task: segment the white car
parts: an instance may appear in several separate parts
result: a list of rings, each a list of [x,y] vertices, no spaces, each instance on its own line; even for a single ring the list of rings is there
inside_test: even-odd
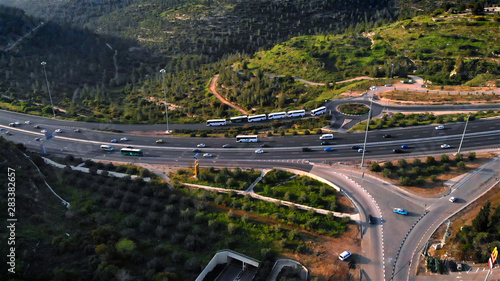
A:
[[[17,122],[16,120],[15,125],[22,125],[22,123],[18,121]]]
[[[201,143],[197,145],[198,148],[202,148],[206,147],[206,144],[202,143]]]
[[[29,124],[28,125],[32,123],[29,121],[25,121],[25,124]]]
[[[62,133],[62,130],[60,129],[56,129],[55,132],[58,133]]]
[[[41,130],[41,133],[45,133],[43,134],[47,133],[47,130],[43,129],[45,130]]]
[[[360,148],[359,150],[358,148],[358,153],[363,153],[364,151],[364,149]]]
[[[352,254],[352,253],[348,251],[346,251],[342,252],[339,256],[339,259],[343,261],[350,257]]]
[[[261,154],[264,153],[264,150],[262,149],[259,149],[255,150],[256,155],[257,154]]]
[[[435,129],[438,130],[443,130],[446,128],[442,125],[438,125],[440,126],[436,126]]]
[[[130,140],[126,137],[123,137],[119,140],[124,141],[128,141]]]
[[[441,147],[441,149],[446,149],[451,148],[451,145],[447,144],[442,144]]]
[[[204,152],[203,157],[208,158],[213,157],[213,155],[209,153],[205,153]]]
[[[454,202],[456,201],[456,198],[454,197],[450,197],[449,201],[453,203]]]

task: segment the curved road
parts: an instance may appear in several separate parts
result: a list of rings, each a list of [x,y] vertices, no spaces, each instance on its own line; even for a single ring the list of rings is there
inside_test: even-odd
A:
[[[73,127],[99,126],[95,124],[40,118],[38,124],[51,132],[60,127],[64,131],[45,143],[48,153],[63,155],[72,154],[78,157],[139,163],[153,163],[185,166],[193,163],[193,149],[197,143],[205,142],[208,146],[200,150],[214,154],[214,158],[202,158],[199,163],[204,166],[251,167],[256,168],[287,167],[307,171],[324,178],[341,187],[344,193],[349,196],[365,221],[368,213],[377,218],[377,225],[361,224],[363,237],[362,242],[363,251],[355,256],[361,266],[364,280],[389,280],[393,273],[398,280],[406,280],[407,273],[404,266],[407,259],[417,254],[413,250],[420,244],[413,237],[424,237],[427,233],[425,228],[431,223],[442,220],[442,216],[460,205],[447,204],[446,199],[422,198],[400,189],[385,181],[342,166],[331,166],[319,164],[326,161],[341,162],[349,161],[358,162],[362,156],[350,147],[363,142],[364,134],[360,133],[336,135],[330,146],[335,150],[331,152],[324,152],[317,135],[306,136],[262,138],[260,143],[238,144],[233,139],[215,138],[187,138],[163,137],[166,143],[158,145],[154,142],[159,136],[142,136],[85,129],[80,133],[72,132]],[[446,124],[446,130],[435,130],[433,126],[427,126],[371,132],[369,136],[366,157],[370,159],[385,159],[395,157],[403,157],[456,152],[465,123]],[[500,124],[497,119],[470,121],[462,149],[499,148]],[[36,120],[31,116],[27,117],[19,114],[6,114],[2,112],[0,116],[0,128],[4,128],[0,134],[8,139],[22,143],[32,149],[40,149],[41,143],[33,139],[37,136],[41,136],[40,129],[33,129],[33,124],[11,128],[6,125],[12,121]],[[130,137],[130,141],[111,145],[119,148],[130,145],[144,150],[144,157],[125,157],[117,153],[107,153],[99,149],[99,144],[109,144],[111,138]],[[469,192],[465,189],[454,191],[456,196],[470,202],[482,190],[470,187]],[[404,251],[399,254],[399,246],[408,231],[426,211],[426,207],[430,211],[415,227],[406,241]],[[410,147],[405,154],[393,154],[392,149],[407,143]],[[395,207],[403,207],[409,211],[409,216],[395,215],[391,209]],[[262,142],[272,146],[263,154],[255,154],[254,151]],[[449,150],[441,150],[439,145],[445,142],[451,144],[453,148]],[[122,125],[124,131],[130,132],[134,125]],[[222,148],[223,143],[229,143],[235,147],[227,149]],[[389,131],[393,138],[385,139],[381,137]],[[302,147],[311,147],[313,152],[302,152]],[[13,135],[5,135],[8,129]],[[475,177],[472,182],[480,182]]]

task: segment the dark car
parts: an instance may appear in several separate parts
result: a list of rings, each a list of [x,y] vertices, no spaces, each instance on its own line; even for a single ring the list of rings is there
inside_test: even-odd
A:
[[[35,125],[34,127],[35,129],[39,129],[42,128],[38,125]]]
[[[362,147],[358,146],[352,146],[351,149],[356,150],[358,150]]]
[[[391,138],[391,135],[390,134],[387,134],[383,135],[383,138]]]
[[[370,224],[375,224],[376,222],[375,218],[371,215],[369,215],[368,219]]]
[[[403,153],[403,150],[399,149],[393,149],[393,153]]]
[[[322,141],[321,144],[322,145],[330,145],[330,142],[326,141]]]
[[[201,151],[200,149],[193,149],[193,152],[198,153],[202,152]]]
[[[267,148],[270,146],[266,144],[263,144],[259,146],[262,148]]]
[[[310,148],[305,147],[301,149],[303,150],[301,151],[305,152],[309,152],[313,150]]]

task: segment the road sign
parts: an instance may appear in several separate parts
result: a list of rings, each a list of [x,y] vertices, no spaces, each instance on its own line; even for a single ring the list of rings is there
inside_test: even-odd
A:
[[[498,251],[497,247],[495,247],[492,252],[491,257],[493,265],[496,261],[498,256]]]
[[[194,156],[194,159],[198,159],[197,158],[199,154],[200,153],[196,153]]]
[[[53,134],[51,133],[47,133],[46,132],[45,137],[47,140],[53,138]]]

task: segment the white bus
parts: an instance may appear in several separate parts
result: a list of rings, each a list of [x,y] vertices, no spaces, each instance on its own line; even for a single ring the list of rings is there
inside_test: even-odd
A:
[[[236,141],[239,142],[258,142],[258,136],[256,135],[239,135],[236,137]]]
[[[244,116],[231,117],[230,120],[231,123],[237,123],[245,121],[247,121],[248,116],[244,115]]]
[[[210,120],[207,120],[206,125],[209,126],[223,126],[227,124],[227,123],[226,119],[214,119]]]
[[[305,110],[295,110],[293,111],[288,111],[287,113],[287,117],[304,117],[305,115]]]
[[[256,115],[248,116],[248,122],[254,122],[266,120],[267,118],[266,114],[262,114],[260,115]]]
[[[274,112],[276,113],[271,113],[267,114],[267,118],[270,120],[275,119],[286,118],[287,116],[286,112]]]
[[[311,114],[312,116],[316,116],[326,113],[326,109],[327,110],[325,106],[321,106],[321,107],[311,110]]]
[[[332,139],[334,138],[334,135],[332,134],[324,134],[318,138],[321,140],[325,140]]]

